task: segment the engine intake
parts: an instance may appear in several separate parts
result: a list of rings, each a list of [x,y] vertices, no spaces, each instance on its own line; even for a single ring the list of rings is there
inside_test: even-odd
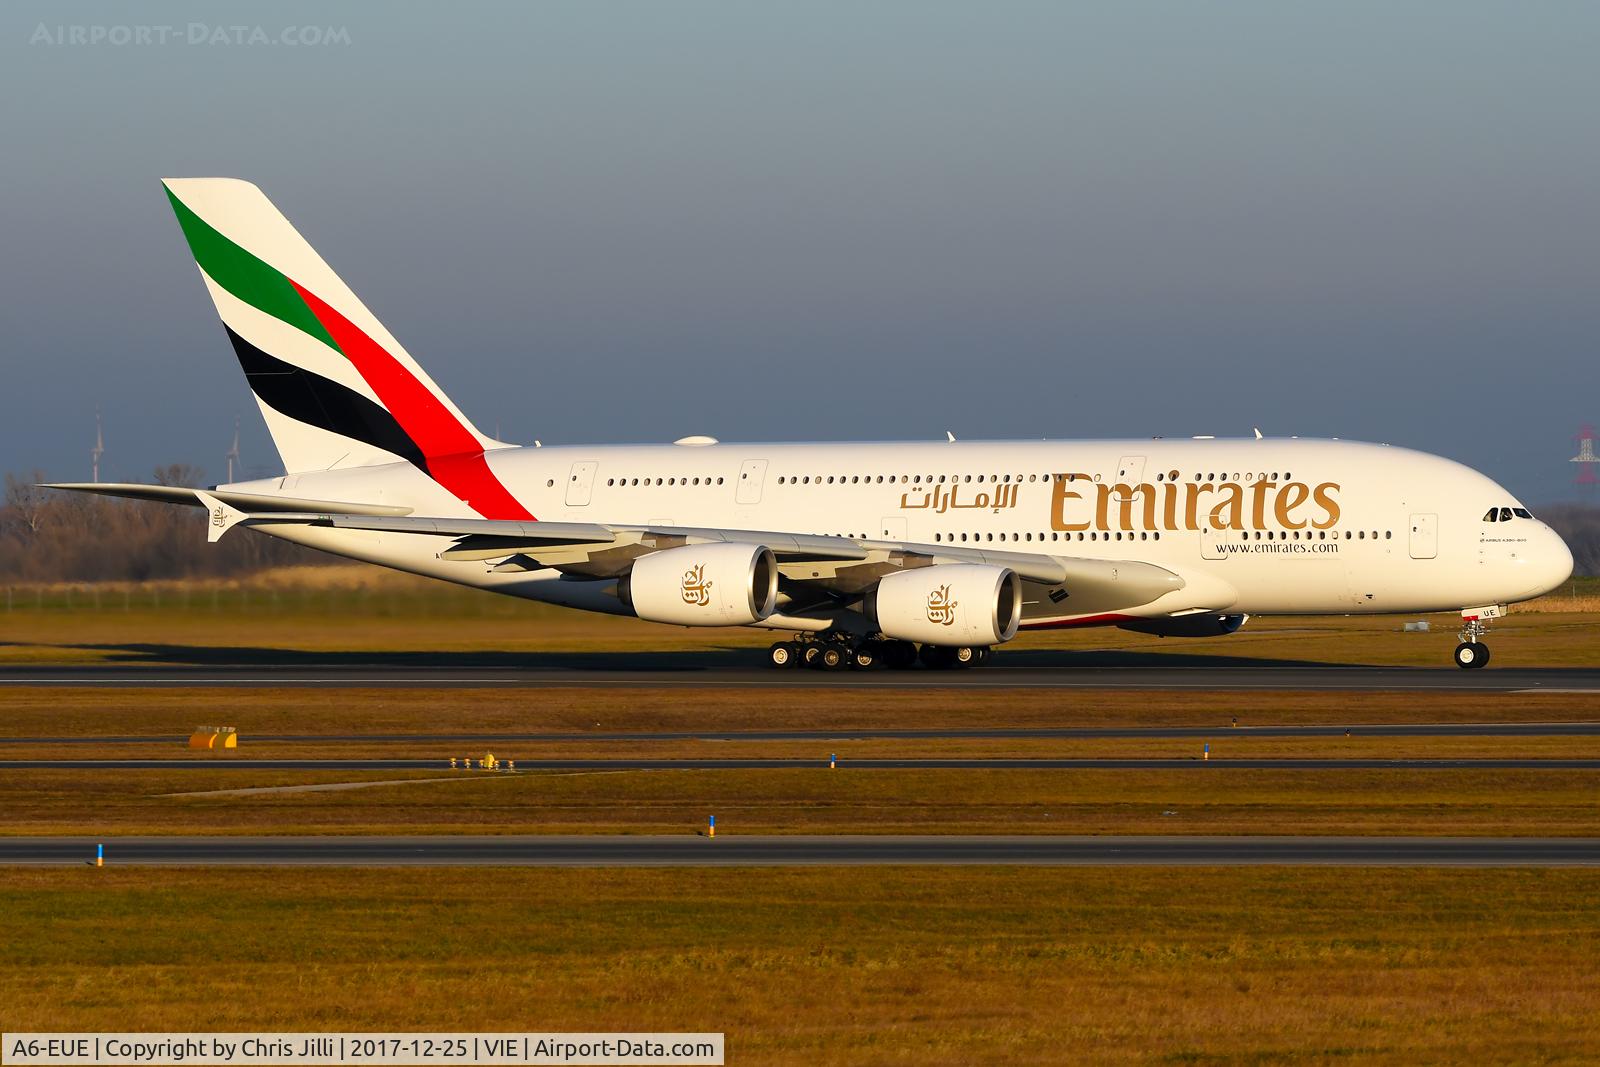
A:
[[[765,620],[776,608],[778,565],[772,550],[762,545],[733,543],[682,546],[648,554],[634,561],[630,572],[618,582],[618,596],[641,620],[690,626],[747,625]]]
[[[867,594],[863,611],[887,637],[943,646],[987,646],[1008,641],[1017,633],[1022,607],[1021,579],[1009,568],[974,564],[940,564],[887,575]]]

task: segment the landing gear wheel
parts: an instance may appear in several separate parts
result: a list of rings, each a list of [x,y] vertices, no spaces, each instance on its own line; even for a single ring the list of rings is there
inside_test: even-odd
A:
[[[808,643],[801,647],[800,655],[803,666],[814,666],[823,646],[813,643]]]
[[[1455,648],[1454,659],[1457,666],[1463,669],[1473,669],[1480,668],[1486,664],[1489,658],[1489,652],[1487,646],[1481,642],[1462,642]]]
[[[799,660],[799,650],[794,644],[787,642],[773,643],[769,649],[769,664],[775,668],[787,668],[795,666]]]
[[[847,664],[849,653],[847,649],[842,646],[834,644],[828,644],[820,647],[818,652],[811,662],[813,666],[823,670],[832,671],[840,669]]]
[[[958,646],[949,650],[949,655],[952,667],[967,668],[975,666],[981,661],[981,653],[978,648],[970,646]]]
[[[881,661],[880,643],[875,641],[867,641],[857,646],[852,653],[850,661],[851,666],[861,669],[872,669],[878,666]]]

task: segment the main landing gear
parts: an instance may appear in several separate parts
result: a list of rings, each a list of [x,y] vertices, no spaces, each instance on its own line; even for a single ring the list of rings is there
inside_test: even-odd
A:
[[[978,666],[990,656],[991,648],[968,646],[953,647],[929,645],[918,646],[912,642],[876,637],[862,639],[848,634],[837,633],[809,636],[792,641],[774,643],[768,650],[769,664],[776,668],[807,666],[823,670],[890,668],[898,670],[911,668],[920,662],[927,669],[954,669]]]

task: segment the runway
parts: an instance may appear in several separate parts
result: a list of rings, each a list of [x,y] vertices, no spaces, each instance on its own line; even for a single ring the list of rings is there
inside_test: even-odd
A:
[[[104,842],[106,865],[303,866],[498,866],[601,867],[810,866],[826,865],[1227,866],[1297,865],[1336,866],[1600,866],[1600,838],[1295,837],[823,836],[733,836],[713,838],[682,836],[235,837],[54,838],[0,838],[0,865],[92,865],[96,844]]]
[[[436,744],[445,745],[526,743],[531,744],[677,742],[840,742],[878,740],[1051,739],[1220,739],[1351,737],[1501,737],[1600,736],[1600,722],[1427,723],[1413,724],[1332,724],[1297,726],[1217,726],[957,728],[635,732],[483,732],[360,734],[249,734],[251,744]],[[81,735],[0,737],[0,745],[92,745],[125,744],[179,745],[187,741],[188,734],[144,735]]]
[[[625,658],[602,667],[410,666],[386,661],[313,666],[292,661],[242,665],[29,667],[0,669],[0,687],[32,686],[167,689],[192,688],[402,688],[447,689],[501,688],[912,689],[1071,689],[1530,692],[1600,692],[1600,668],[1490,668],[1475,671],[1441,668],[1257,664],[1224,666],[1211,657],[1198,666],[1176,656],[1176,663],[1104,668],[1058,656],[1061,666],[1037,666],[1037,656],[1018,656],[1019,666],[998,663],[967,671],[843,671],[791,670],[711,665],[686,654],[683,668],[627,667]]]
[[[1358,770],[1508,770],[1600,771],[1600,759],[1571,759],[1463,758],[1459,759],[1305,758],[1218,758],[1204,760],[1198,755],[1188,758],[1019,758],[991,757],[915,758],[850,758],[837,761],[838,771],[889,770],[1282,770],[1311,771]],[[223,756],[209,759],[24,759],[0,761],[0,773],[22,770],[352,771],[449,771],[448,759],[239,759]],[[767,758],[589,758],[515,759],[515,772],[568,772],[802,770],[829,769],[827,757],[811,759]],[[488,772],[461,768],[455,773],[482,775],[511,773],[506,771]]]

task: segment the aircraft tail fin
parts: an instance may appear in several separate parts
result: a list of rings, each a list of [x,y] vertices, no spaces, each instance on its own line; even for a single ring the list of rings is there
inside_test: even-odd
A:
[[[167,195],[288,473],[408,461],[431,473],[504,444],[481,434],[257,187],[246,181],[223,178],[164,179]]]

